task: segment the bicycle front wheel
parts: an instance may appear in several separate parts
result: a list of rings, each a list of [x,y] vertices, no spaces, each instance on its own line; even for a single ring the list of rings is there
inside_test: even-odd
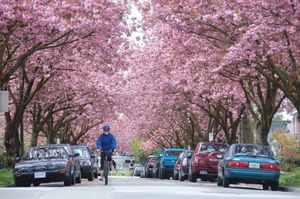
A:
[[[109,172],[108,163],[106,160],[104,163],[104,169],[103,173],[104,177],[103,175],[105,181],[105,185],[109,184],[108,183],[108,174]]]

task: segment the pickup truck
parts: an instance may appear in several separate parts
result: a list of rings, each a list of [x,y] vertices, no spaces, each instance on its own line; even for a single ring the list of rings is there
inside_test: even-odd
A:
[[[186,149],[172,148],[168,148],[166,149],[165,149],[161,157],[158,176],[161,179],[169,179],[172,175],[173,177],[173,170],[176,160],[177,160],[180,153],[186,151]]]

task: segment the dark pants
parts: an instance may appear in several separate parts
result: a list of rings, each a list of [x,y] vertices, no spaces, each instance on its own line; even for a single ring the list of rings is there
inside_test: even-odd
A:
[[[111,152],[101,152],[101,170],[103,170],[104,166],[104,161],[107,156],[107,161],[110,162],[112,161],[112,156],[111,158],[112,154]]]

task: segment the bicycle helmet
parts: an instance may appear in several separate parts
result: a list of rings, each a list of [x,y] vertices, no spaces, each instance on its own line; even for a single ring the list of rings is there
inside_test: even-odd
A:
[[[109,131],[110,130],[110,126],[107,124],[106,123],[103,127],[104,132],[105,131]]]

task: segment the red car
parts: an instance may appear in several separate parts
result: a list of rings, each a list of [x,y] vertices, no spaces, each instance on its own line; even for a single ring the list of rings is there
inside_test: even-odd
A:
[[[217,168],[219,160],[222,156],[228,149],[229,145],[224,143],[206,142],[200,142],[196,147],[195,151],[191,159],[188,177],[191,182],[196,182],[199,177],[202,181],[206,181],[213,178],[214,180],[217,176]]]

